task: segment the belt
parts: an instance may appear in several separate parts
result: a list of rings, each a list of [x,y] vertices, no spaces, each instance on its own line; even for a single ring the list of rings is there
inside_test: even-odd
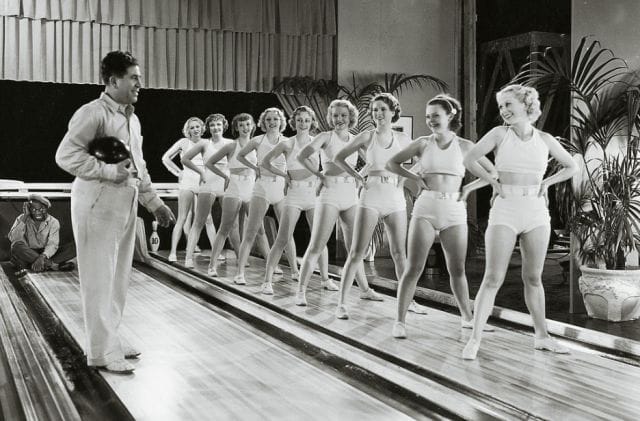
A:
[[[315,180],[290,180],[290,185],[293,187],[314,187],[316,182]]]
[[[502,191],[507,197],[530,196],[537,196],[540,190],[540,186],[538,185],[521,186],[517,185],[509,185],[501,184]]]
[[[232,174],[231,173],[230,177],[239,180],[253,180],[255,177],[251,175]]]
[[[349,176],[325,176],[325,181],[329,183],[336,183],[334,184],[341,183],[355,183],[355,179],[353,177]]]
[[[278,178],[282,178],[278,176],[260,175],[259,180],[263,181],[274,182],[278,181]]]
[[[458,200],[460,197],[460,192],[443,192],[431,190],[423,190],[420,195],[431,198],[441,200]]]
[[[367,177],[367,181],[373,181],[378,182],[384,184],[393,184],[398,185],[399,181],[399,177],[395,175],[372,175]]]

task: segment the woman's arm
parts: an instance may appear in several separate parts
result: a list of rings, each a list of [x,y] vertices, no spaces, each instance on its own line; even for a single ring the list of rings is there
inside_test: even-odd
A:
[[[198,153],[203,154],[206,146],[206,140],[198,143],[185,152],[182,157],[181,162],[185,167],[189,168],[200,175],[202,181],[204,180],[205,174],[204,169],[197,166],[191,161]]]
[[[334,158],[334,163],[357,180],[363,182],[365,178],[346,162],[346,158],[355,153],[361,148],[362,148],[370,142],[372,138],[372,131],[368,131],[358,135],[337,152]]]
[[[272,149],[266,154],[261,163],[262,168],[274,174],[282,177],[286,180],[288,180],[288,174],[285,172],[272,166],[271,162],[280,155],[284,154],[286,159],[292,148],[292,143],[287,139],[286,141],[280,142]],[[295,137],[292,138],[295,142]]]
[[[182,149],[181,145],[185,139],[180,139],[171,146],[163,155],[161,159],[163,164],[168,170],[170,172],[177,177],[181,176],[182,169],[176,165],[173,161],[176,155],[178,155]]]
[[[253,137],[255,138],[250,139],[248,143],[242,148],[240,150],[237,154],[237,160],[242,164],[249,168],[254,170],[256,173],[256,177],[259,176],[260,170],[258,166],[250,162],[246,159],[246,155],[250,153],[251,151],[256,150],[258,145],[257,141],[257,137]]]
[[[487,163],[484,161],[484,165],[479,164],[483,157],[486,159],[485,155],[492,151],[497,147],[499,140],[504,137],[504,128],[500,127],[496,127],[491,130],[474,145],[468,150],[464,159],[464,165],[472,174],[476,176],[495,187],[499,187],[497,180],[494,176],[498,173],[494,172],[490,172],[492,167],[486,168]]]
[[[331,136],[327,136],[327,132],[319,134],[313,138],[311,142],[306,146],[298,153],[297,160],[308,170],[319,178],[321,179],[325,176],[320,171],[317,164],[314,163],[310,158],[313,154],[317,154],[320,149],[324,147],[325,143]]]
[[[423,138],[419,138],[397,153],[390,158],[385,167],[389,171],[405,178],[417,181],[422,180],[422,177],[410,170],[403,167],[402,164],[408,160],[412,159],[413,157],[420,156],[426,145]]]
[[[558,161],[563,167],[561,170],[543,180],[541,184],[540,194],[544,194],[549,186],[566,180],[572,177],[578,170],[577,164],[569,153],[561,145],[554,137],[547,133],[542,132],[542,138],[548,146],[550,155]]]
[[[237,146],[235,142],[230,143],[226,144],[213,154],[209,158],[205,163],[205,167],[217,175],[228,181],[229,175],[218,168],[215,164],[225,157],[230,160]]]

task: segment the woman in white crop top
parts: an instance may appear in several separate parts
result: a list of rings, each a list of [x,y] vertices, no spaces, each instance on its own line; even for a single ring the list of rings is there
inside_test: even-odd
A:
[[[295,135],[276,145],[264,158],[262,164],[263,168],[283,178],[286,184],[286,193],[283,213],[281,218],[277,235],[270,252],[266,264],[266,270],[262,290],[263,294],[273,294],[272,277],[277,264],[288,242],[292,240],[295,227],[303,210],[309,226],[313,227],[313,218],[316,199],[315,193],[317,177],[297,160],[298,153],[311,142],[310,130],[316,130],[318,126],[315,113],[309,106],[300,106],[294,110],[289,120],[289,126],[296,131]],[[338,287],[328,278],[328,252],[326,246],[321,254],[319,268],[323,286],[330,290],[338,290]],[[284,155],[287,165],[287,171],[285,172],[271,165],[272,160]],[[319,153],[309,158],[315,168],[319,169]],[[298,279],[300,275],[296,273],[294,278]]]
[[[284,208],[284,179],[262,167],[265,156],[282,141],[282,133],[286,127],[286,120],[284,114],[280,109],[274,107],[263,110],[258,121],[258,127],[266,133],[253,137],[238,153],[237,158],[239,162],[254,170],[257,176],[250,200],[248,217],[243,228],[243,236],[237,260],[237,274],[234,279],[235,284],[246,285],[245,274],[245,267],[254,241],[263,224],[263,220],[270,205],[273,205],[276,216],[279,222]],[[288,261],[293,275],[297,272],[297,268],[295,244],[292,237],[286,247]],[[257,164],[250,162],[246,157],[255,150],[257,156]],[[282,159],[277,164],[280,170],[286,170],[286,161]]]
[[[300,306],[307,306],[305,292],[312,273],[339,219],[345,245],[349,249],[351,244],[352,232],[354,225],[357,193],[355,180],[334,162],[335,155],[351,138],[349,131],[357,125],[358,111],[354,105],[345,100],[333,100],[327,108],[327,121],[332,130],[318,134],[298,155],[299,162],[318,178],[317,199],[310,241],[301,265],[296,304]],[[382,301],[382,297],[370,288],[366,279],[362,264],[355,275],[361,292],[361,299]],[[314,160],[320,150],[322,173]],[[354,164],[357,159],[357,153],[345,158]],[[324,288],[333,290],[332,283],[323,283]]]
[[[202,230],[206,222],[211,220],[211,229],[213,236],[209,235],[209,240],[212,245],[215,238],[215,230],[211,216],[211,209],[217,197],[222,196],[224,188],[224,179],[203,166],[197,165],[195,161],[204,162],[214,153],[225,145],[233,141],[222,136],[228,127],[228,123],[224,115],[215,113],[208,116],[205,121],[205,130],[211,134],[211,139],[205,139],[193,147],[182,156],[181,163],[186,167],[198,173],[200,177],[198,199],[193,222],[189,235],[186,249],[185,266],[190,268],[194,266],[193,255]],[[226,172],[226,160],[218,165]]]
[[[472,328],[472,310],[469,297],[465,266],[467,246],[467,215],[465,201],[470,192],[489,183],[479,179],[461,187],[466,170],[463,164],[463,158],[473,145],[470,141],[458,137],[455,132],[461,127],[462,109],[459,102],[454,98],[447,95],[438,95],[426,103],[426,123],[433,134],[429,136],[418,138],[407,147],[392,157],[387,164],[387,169],[399,176],[415,181],[421,190],[414,206],[408,230],[407,261],[404,271],[400,278],[397,294],[398,299],[397,316],[392,333],[395,338],[406,338],[405,317],[419,278],[423,271],[427,257],[438,232],[449,272],[451,289],[460,310],[462,327]],[[420,161],[413,169],[419,169],[418,173],[404,168],[401,164],[418,156]],[[483,157],[479,162],[489,173],[495,173],[493,166],[487,158]]]
[[[249,141],[255,130],[256,126],[252,116],[247,113],[241,113],[233,117],[231,124],[231,131],[236,137],[235,142],[230,142],[208,158],[204,165],[210,170],[225,179],[225,191],[221,205],[222,212],[218,232],[212,245],[211,257],[208,269],[208,276],[217,276],[218,261],[226,240],[228,237],[237,255],[240,248],[239,218],[247,218],[250,199],[255,179],[255,171],[238,162],[237,154]],[[262,227],[257,235],[258,246],[265,259],[269,251],[269,243]],[[228,161],[229,175],[217,167],[217,163],[224,160]],[[251,153],[245,158],[254,165],[258,162],[255,153]]]
[[[346,307],[346,298],[357,268],[363,267],[363,259],[377,223],[382,218],[388,236],[391,256],[394,262],[397,280],[403,274],[406,257],[405,242],[406,244],[407,223],[406,204],[403,188],[403,179],[386,170],[387,160],[410,144],[411,140],[405,133],[393,131],[391,125],[399,119],[401,111],[399,102],[392,94],[380,93],[373,98],[370,104],[371,116],[377,128],[359,134],[335,155],[335,162],[349,174],[362,186],[360,200],[357,208],[352,243],[342,274],[340,296],[336,312],[338,318],[345,319],[349,317]],[[366,155],[366,179],[344,160],[358,150],[364,151]]]
[[[170,254],[169,255],[169,261],[173,262],[177,261],[177,246],[183,231],[187,239],[191,225],[191,217],[195,208],[196,195],[199,190],[199,185],[200,177],[198,173],[187,167],[180,168],[172,160],[179,154],[181,159],[186,152],[201,141],[201,136],[204,131],[204,122],[197,117],[191,117],[185,123],[183,127],[182,132],[185,137],[174,143],[162,156],[162,162],[171,173],[178,177],[179,181],[178,194],[178,217],[172,231]],[[215,230],[212,220],[208,219],[206,226],[208,236],[211,241],[215,236]],[[195,163],[199,168],[203,166],[202,160]]]
[[[534,348],[559,353],[568,353],[567,349],[561,346],[550,337],[546,328],[544,291],[541,279],[550,233],[549,215],[546,203],[547,188],[551,185],[569,179],[578,168],[570,155],[554,137],[535,128],[533,124],[541,114],[537,90],[519,85],[510,85],[498,92],[496,96],[500,113],[506,125],[492,129],[469,151],[464,161],[466,167],[474,174],[492,185],[497,195],[490,211],[489,225],[485,234],[486,256],[486,266],[482,284],[476,296],[473,333],[462,353],[463,359],[475,359],[480,345],[483,328],[492,310],[498,289],[502,285],[516,240],[519,234],[522,258],[522,275],[527,306],[532,316],[535,333]],[[496,168],[500,178],[496,179],[478,164],[479,159],[492,151],[496,151]],[[543,179],[549,154],[565,168]]]

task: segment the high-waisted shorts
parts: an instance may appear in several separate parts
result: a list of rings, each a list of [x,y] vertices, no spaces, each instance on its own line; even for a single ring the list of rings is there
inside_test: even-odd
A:
[[[188,168],[184,168],[181,175],[179,182],[178,189],[183,190],[190,191],[196,193],[199,191],[200,187],[199,183],[200,181],[200,175],[196,172]]]
[[[397,176],[369,176],[366,183],[366,187],[362,189],[358,205],[363,208],[370,209],[376,211],[379,217],[385,217],[396,212],[402,211],[406,212],[406,203],[402,186],[399,184]]]
[[[255,182],[252,194],[253,196],[263,198],[271,205],[278,203],[284,199],[284,189],[285,183],[284,178],[277,176],[262,176]]]
[[[357,204],[357,191],[355,179],[349,176],[324,176],[324,184],[321,189],[317,199],[317,204],[326,205],[330,205],[336,208],[340,211],[344,211],[349,209]]]
[[[218,196],[224,194],[224,189],[225,179],[221,177],[209,170],[205,170],[205,182],[199,186],[199,193],[209,193]]]
[[[503,185],[502,190],[506,197],[496,197],[489,214],[488,226],[497,225],[503,225],[508,227],[513,230],[516,235],[528,232],[538,227],[550,225],[550,217],[545,197],[538,196],[539,186],[517,186]]]
[[[255,175],[243,175],[231,174],[229,184],[227,188],[224,193],[225,197],[234,198],[239,200],[243,202],[248,202],[250,201],[255,181]]]
[[[316,178],[315,176],[305,180],[290,180],[290,186],[285,197],[285,206],[289,206],[297,208],[304,211],[314,208],[316,203]]]
[[[454,226],[467,224],[467,210],[464,202],[458,200],[460,196],[460,192],[450,193],[445,193],[434,191],[423,190],[414,204],[412,215],[413,218],[421,218],[425,219],[433,226],[436,231],[440,231]]]

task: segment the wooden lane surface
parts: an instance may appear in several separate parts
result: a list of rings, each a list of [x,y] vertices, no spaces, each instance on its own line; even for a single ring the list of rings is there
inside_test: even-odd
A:
[[[458,316],[431,308],[426,316],[409,313],[407,320],[408,339],[398,340],[391,337],[390,332],[395,315],[396,299],[387,297],[385,302],[371,302],[358,299],[357,287],[352,289],[348,304],[351,317],[347,322],[333,317],[338,293],[320,290],[318,277],[314,275],[307,293],[308,307],[299,307],[294,304],[296,284],[289,279],[287,274],[274,283],[275,294],[271,296],[260,295],[260,290],[263,274],[263,260],[251,258],[252,265],[246,271],[247,286],[232,285],[231,279],[236,272],[233,259],[219,266],[219,281],[241,291],[252,294],[263,302],[278,306],[293,315],[385,354],[400,361],[452,382],[472,393],[484,394],[525,411],[533,416],[548,419],[578,420],[591,419],[637,419],[640,412],[640,368],[636,362],[619,360],[570,342],[562,342],[571,349],[571,355],[560,355],[534,350],[532,334],[496,327],[496,332],[485,334],[477,361],[465,361],[460,358],[461,352],[470,334],[470,330],[461,330]],[[196,259],[197,271],[206,274],[207,256],[203,255]]]
[[[183,296],[140,272],[134,270],[123,322],[120,331],[123,338],[142,351],[142,358],[135,362],[136,370],[133,376],[122,376],[106,373],[102,374],[135,418],[143,420],[266,419],[355,419],[359,418],[387,420],[410,419],[406,415],[324,372],[225,317]],[[83,344],[84,336],[79,298],[79,285],[75,277],[62,273],[49,272],[45,275],[31,274],[29,278],[78,343]]]

